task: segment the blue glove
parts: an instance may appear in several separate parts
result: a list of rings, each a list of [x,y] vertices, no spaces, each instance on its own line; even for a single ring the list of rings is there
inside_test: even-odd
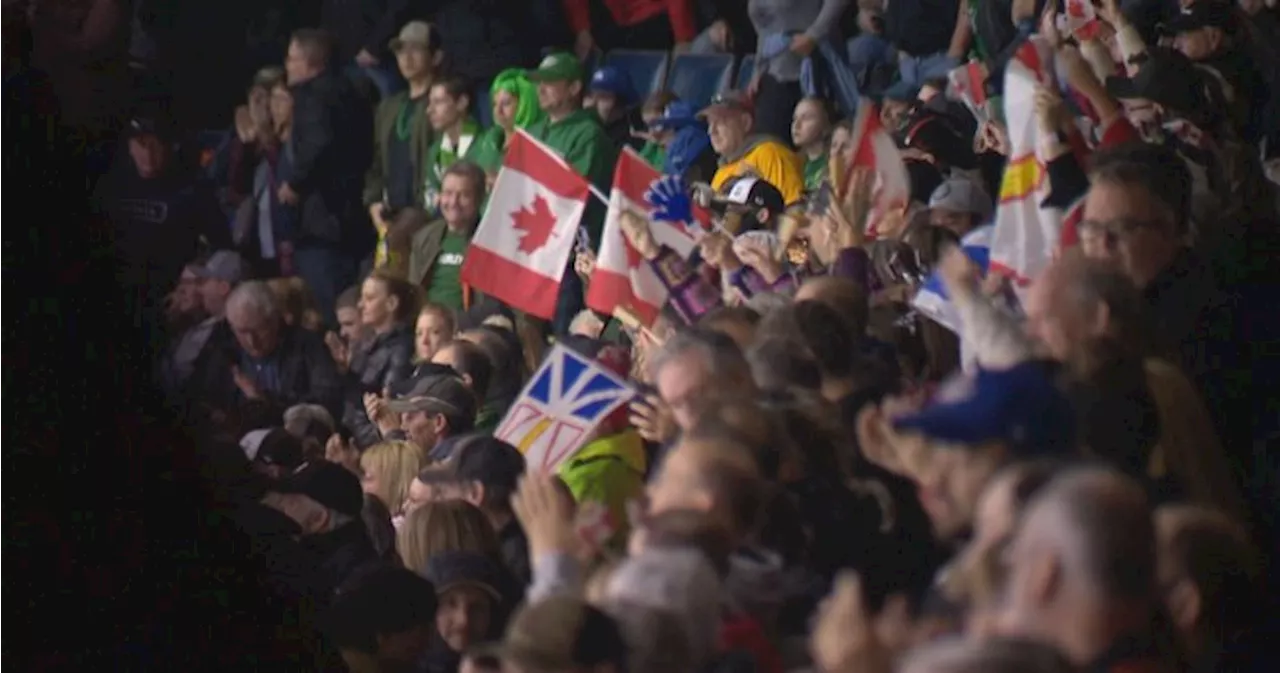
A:
[[[645,201],[654,208],[653,219],[672,222],[687,223],[692,222],[692,203],[682,179],[675,175],[667,175],[654,182],[645,195]]]

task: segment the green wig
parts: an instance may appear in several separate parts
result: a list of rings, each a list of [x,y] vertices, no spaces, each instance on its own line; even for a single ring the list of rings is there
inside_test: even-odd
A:
[[[541,119],[544,115],[538,103],[536,86],[526,78],[525,70],[518,68],[510,68],[499,73],[495,78],[491,87],[491,100],[495,99],[500,91],[506,91],[518,99],[515,121],[515,128],[525,128]]]

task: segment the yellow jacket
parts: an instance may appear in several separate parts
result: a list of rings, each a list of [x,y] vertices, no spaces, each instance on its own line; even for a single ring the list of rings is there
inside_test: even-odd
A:
[[[752,174],[774,185],[781,193],[788,206],[799,200],[804,190],[804,162],[799,155],[782,142],[769,136],[754,136],[747,139],[741,150],[721,157],[720,165],[712,180],[712,187],[718,191],[730,180],[744,174]]]

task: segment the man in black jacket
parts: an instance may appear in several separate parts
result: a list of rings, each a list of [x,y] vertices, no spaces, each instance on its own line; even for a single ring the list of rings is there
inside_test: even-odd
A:
[[[309,29],[294,33],[285,63],[294,102],[294,123],[287,150],[292,156],[292,167],[279,189],[280,202],[297,206],[301,214],[298,238],[295,244],[295,264],[332,326],[331,308],[343,289],[353,284],[359,261],[373,249],[374,235],[362,205],[363,176],[372,160],[372,110],[350,80],[331,67],[332,41],[324,32]]]

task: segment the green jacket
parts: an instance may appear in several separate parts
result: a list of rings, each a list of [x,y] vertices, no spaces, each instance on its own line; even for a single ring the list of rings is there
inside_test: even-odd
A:
[[[603,127],[594,111],[576,110],[567,117],[557,122],[546,119],[535,122],[527,130],[531,136],[557,151],[566,162],[598,188],[607,193],[611,185],[617,152],[613,143],[605,133]],[[588,206],[583,221],[594,243],[598,244],[605,208],[593,197],[588,200]]]
[[[385,177],[389,171],[387,146],[402,108],[409,100],[408,91],[403,91],[381,101],[375,110],[374,127],[373,160],[366,174],[363,202],[366,207],[383,200],[386,186]],[[414,200],[421,205],[424,192],[424,160],[436,137],[425,111],[425,97],[416,103],[417,110],[413,113],[410,140],[410,149],[414,169],[413,184],[420,186]]]
[[[582,448],[559,468],[558,474],[572,493],[579,506],[588,502],[598,502],[606,508],[611,533],[607,546],[616,547],[624,545],[630,530],[626,503],[642,498],[647,460],[643,441],[633,429],[597,439]]]
[[[482,131],[475,141],[468,158],[476,163],[488,174],[493,174],[498,171],[504,158],[506,139],[505,131],[499,126],[495,125]]]
[[[639,151],[640,156],[650,165],[660,171],[662,171],[664,167],[666,152],[664,147],[660,144],[653,141],[647,141]]]

